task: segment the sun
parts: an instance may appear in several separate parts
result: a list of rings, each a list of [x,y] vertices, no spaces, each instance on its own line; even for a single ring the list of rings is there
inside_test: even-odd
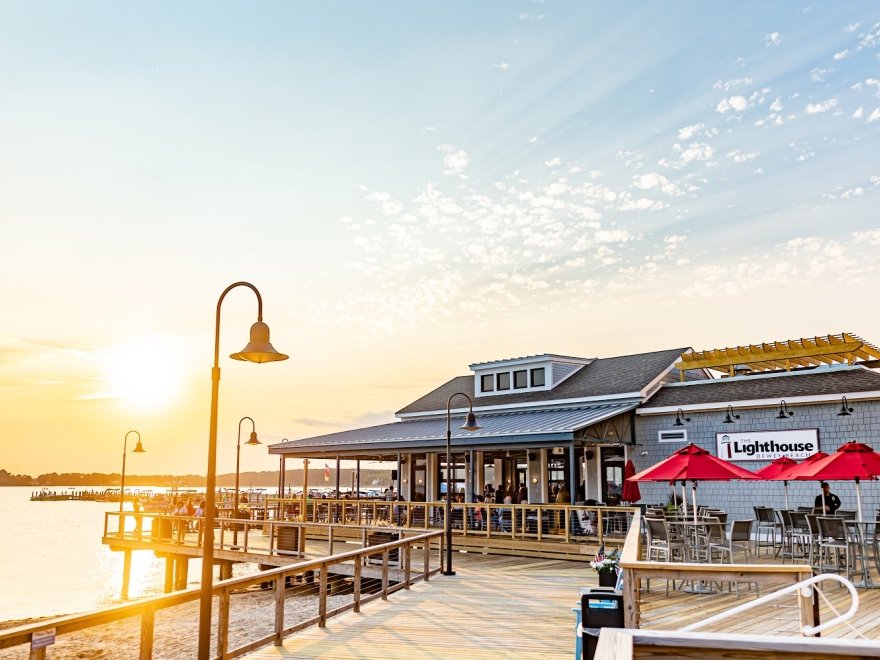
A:
[[[133,338],[108,350],[105,355],[106,360],[105,367],[109,396],[124,401],[134,407],[141,409],[155,409],[168,407],[178,396],[182,388],[184,369],[182,351],[177,343],[170,338],[156,335],[151,335]]]

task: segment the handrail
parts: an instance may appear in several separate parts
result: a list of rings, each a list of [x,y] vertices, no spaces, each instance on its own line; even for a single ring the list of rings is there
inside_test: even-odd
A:
[[[715,580],[723,580],[726,574],[731,581],[755,582],[762,584],[785,582],[795,583],[812,577],[812,567],[805,565],[792,564],[786,565],[764,564],[708,564],[679,562],[647,561],[641,560],[641,515],[639,511],[634,516],[624,544],[619,567],[624,571],[623,594],[625,623],[627,628],[638,628],[640,617],[640,583],[642,579]],[[802,625],[811,626],[814,622],[811,598],[798,594]]]
[[[438,550],[442,549],[442,531],[438,530],[321,558],[291,564],[243,577],[226,579],[212,584],[212,596],[220,596],[220,614],[218,620],[218,656],[223,657],[235,657],[245,652],[273,642],[280,644],[283,638],[308,625],[324,626],[327,618],[350,609],[358,611],[361,605],[377,598],[385,599],[390,594],[401,589],[408,589],[413,581],[429,580],[430,576],[440,571],[439,561],[432,568],[433,540],[439,539]],[[0,631],[0,650],[30,643],[33,634],[54,629],[56,637],[100,625],[104,625],[134,616],[141,616],[140,659],[145,660],[152,657],[154,615],[156,611],[200,599],[201,589],[194,588],[165,595],[146,598],[137,602],[114,606],[87,613],[61,617]],[[274,632],[269,636],[251,641],[236,649],[228,650],[229,609],[232,601],[230,594],[234,590],[272,581],[280,606],[276,603]],[[296,625],[285,627],[283,602],[287,578],[317,571],[321,573],[318,615]],[[350,562],[354,563],[355,586],[352,602],[331,610],[327,609],[328,588],[326,576],[331,567]],[[362,573],[361,566],[363,559],[381,554],[383,564],[375,566],[382,572],[382,589],[377,593],[362,595],[358,581]],[[392,586],[389,580],[389,556],[395,549],[402,558],[404,580]],[[413,570],[411,552],[415,544],[424,546],[424,565],[421,570]]]
[[[830,620],[817,626],[805,625],[801,626],[801,633],[805,636],[812,636],[839,623],[852,618],[858,608],[859,602],[859,597],[853,584],[847,579],[834,574],[821,574],[783,588],[761,597],[679,629],[679,632],[691,632],[695,630],[754,608],[800,590],[800,595],[804,597],[811,597],[813,585],[829,580],[841,583],[848,589],[851,597],[851,605],[848,611]]]

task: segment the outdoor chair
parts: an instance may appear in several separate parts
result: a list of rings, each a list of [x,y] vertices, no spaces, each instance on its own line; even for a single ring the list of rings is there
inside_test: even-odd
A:
[[[856,510],[844,510],[840,509],[835,512],[834,516],[849,520],[856,520],[857,514]]]
[[[775,555],[779,546],[776,533],[779,525],[775,518],[774,508],[753,506],[757,522],[756,537],[756,555],[760,557],[761,551],[761,547],[769,548],[773,547]]]
[[[777,523],[781,532],[781,546],[778,553],[784,564],[786,558],[793,558],[793,545],[791,511],[782,509],[774,511],[777,519]]]
[[[810,564],[813,564],[814,554],[814,536],[811,531],[808,519],[807,513],[803,511],[791,511],[789,516],[790,520],[789,536],[791,547],[790,545],[792,559],[797,558],[808,558]]]
[[[722,564],[725,555],[729,558],[730,564],[734,564],[734,553],[739,552],[743,553],[747,564],[751,562],[751,530],[753,520],[733,520],[731,526],[729,534],[725,536],[723,524],[711,523],[707,526],[709,542],[709,560],[710,564],[715,553],[718,553]],[[732,581],[736,590],[737,598],[739,598],[739,581]],[[759,588],[756,582],[756,590]]]
[[[847,579],[852,579],[858,560],[863,567],[864,558],[861,552],[861,544],[858,538],[853,536],[849,533],[844,519],[834,516],[818,516],[818,521],[820,538],[819,543],[820,556],[819,560],[820,570],[827,570],[839,572],[841,565],[841,553],[844,561]],[[834,562],[829,564],[829,558],[833,552]]]
[[[663,561],[667,562],[684,559],[686,552],[685,544],[681,539],[670,533],[666,520],[659,518],[646,518],[647,550],[646,555],[647,561]],[[646,580],[646,589],[650,592],[650,580]],[[669,587],[669,580],[666,580],[666,595],[668,595]],[[673,579],[673,590],[676,583]]]

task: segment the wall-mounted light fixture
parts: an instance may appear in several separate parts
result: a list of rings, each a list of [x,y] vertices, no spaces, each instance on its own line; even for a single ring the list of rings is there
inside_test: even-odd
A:
[[[727,424],[732,423],[736,420],[740,419],[740,414],[735,414],[733,410],[731,405],[729,404],[726,410],[726,416],[723,422]]]
[[[534,476],[536,477],[532,477],[532,482],[533,484],[537,484],[538,482],[538,477]]]
[[[776,419],[787,419],[793,416],[793,412],[788,410],[785,400],[781,400],[779,412]]]
[[[841,416],[848,416],[854,412],[854,409],[851,407],[849,407],[847,398],[844,394],[842,397],[841,411],[836,415]]]
[[[689,422],[691,421],[689,417],[684,417],[683,409],[679,408],[676,413],[676,419],[673,425],[679,427],[684,425],[684,422]]]

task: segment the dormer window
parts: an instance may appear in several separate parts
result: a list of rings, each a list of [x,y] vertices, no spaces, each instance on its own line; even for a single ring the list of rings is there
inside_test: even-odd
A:
[[[543,387],[545,384],[545,368],[541,367],[542,368],[535,368],[531,369],[531,387]]]
[[[474,373],[474,395],[478,397],[506,396],[537,391],[547,391],[552,389],[592,361],[590,358],[580,358],[550,354],[544,354],[469,365]]]

